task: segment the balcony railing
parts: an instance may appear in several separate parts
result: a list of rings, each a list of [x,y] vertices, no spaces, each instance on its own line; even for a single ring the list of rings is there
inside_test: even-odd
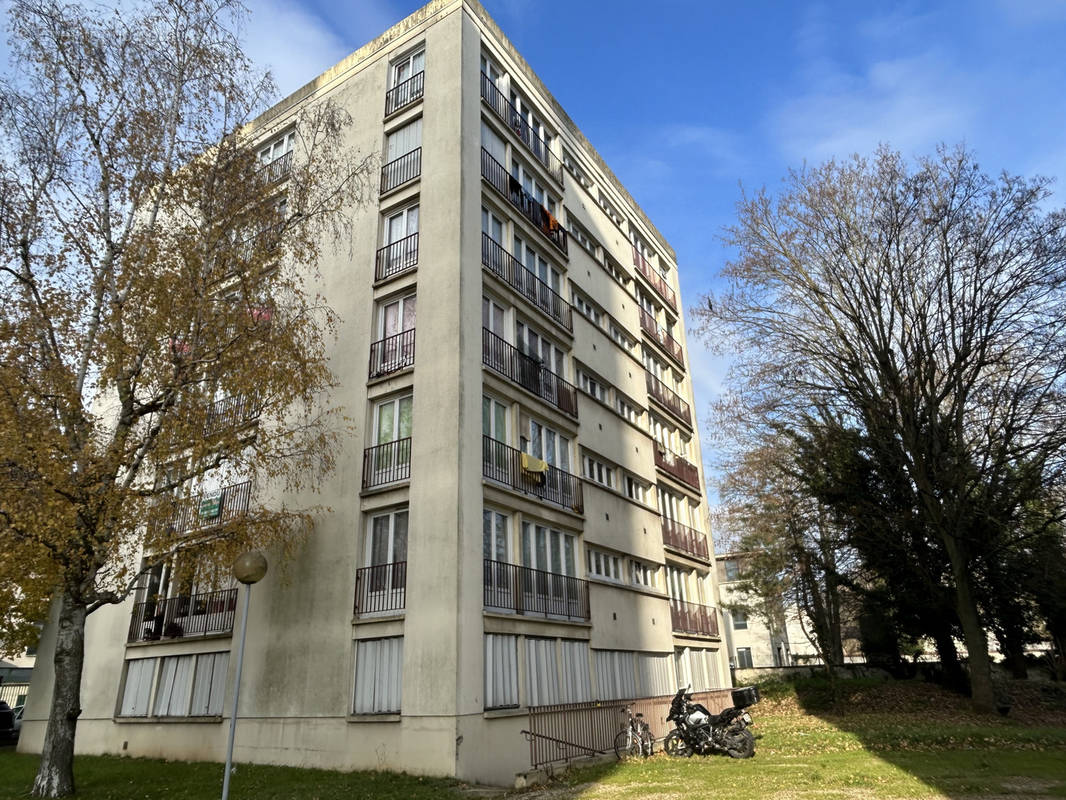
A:
[[[365,567],[357,570],[356,575],[354,610],[355,616],[361,616],[405,610],[406,580],[407,561]]]
[[[640,312],[640,322],[642,330],[650,336],[667,351],[670,356],[682,367],[684,367],[684,354],[681,344],[670,335],[664,327],[660,326],[651,313],[641,307]]]
[[[292,168],[293,152],[291,151],[274,159],[261,167],[261,174],[268,183],[273,183],[281,180],[287,177],[290,173]]]
[[[701,532],[665,517],[660,516],[663,542],[665,546],[688,555],[704,560],[710,560],[709,549],[706,536]]]
[[[421,146],[385,164],[381,169],[380,192],[383,194],[404,184],[420,176],[421,168]]]
[[[672,628],[676,632],[709,636],[719,636],[719,630],[716,608],[698,604],[675,600],[671,600],[671,608]]]
[[[656,441],[654,455],[656,466],[661,468],[673,477],[695,489],[701,490],[698,468],[683,457],[668,450]]]
[[[515,106],[500,92],[493,82],[485,73],[481,73],[481,96],[493,110],[517,136],[525,146],[546,168],[551,175],[561,184],[562,180],[562,161],[552,153],[547,143],[537,135]]]
[[[406,438],[369,447],[364,450],[362,485],[364,489],[410,480],[411,438]]]
[[[649,264],[644,256],[636,247],[632,247],[634,265],[657,293],[662,297],[675,312],[677,311],[676,296],[672,289],[658,272]]]
[[[482,235],[482,263],[493,273],[510,285],[532,304],[568,330],[572,330],[572,308],[569,303],[493,239],[486,233]]]
[[[581,480],[567,471],[549,465],[543,472],[525,468],[534,466],[524,453],[488,436],[483,436],[483,473],[484,477],[525,493],[570,509],[578,513],[583,513],[583,493]]]
[[[578,414],[576,387],[542,365],[540,361],[523,353],[487,329],[483,328],[483,363],[565,413],[576,418]]]
[[[692,427],[690,408],[686,401],[685,401],[651,373],[646,371],[646,382],[649,395],[660,403],[688,426]]]
[[[134,604],[127,640],[129,642],[152,641],[171,638],[186,638],[231,632],[234,623],[237,594],[237,588],[212,592],[139,602]]]
[[[588,584],[586,580],[493,560],[484,559],[484,608],[509,611],[522,615],[534,615],[584,621],[590,619]]]
[[[385,97],[385,116],[389,115],[422,97],[424,90],[424,71],[416,74],[387,91]]]
[[[419,236],[417,232],[381,248],[376,252],[375,275],[375,280],[380,281],[414,268],[418,262],[418,252]]]
[[[182,535],[197,530],[225,524],[243,516],[248,510],[251,491],[251,481],[246,481],[225,487],[217,492],[201,493],[192,497],[168,499],[162,501],[171,504],[172,511],[166,523],[172,535]]]
[[[543,235],[564,254],[568,253],[567,234],[559,221],[542,205],[525,191],[518,179],[512,176],[486,149],[482,148],[481,155],[481,164],[482,176],[520,212]]]
[[[213,403],[207,413],[204,424],[204,435],[209,436],[224,430],[239,426],[258,418],[261,408],[256,398],[245,395],[234,395],[219,400]]]
[[[374,378],[384,376],[408,367],[413,366],[415,355],[415,330],[413,328],[371,343],[369,365],[369,377]]]

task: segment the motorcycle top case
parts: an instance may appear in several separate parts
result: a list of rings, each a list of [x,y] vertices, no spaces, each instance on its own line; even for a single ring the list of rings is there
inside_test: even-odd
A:
[[[757,687],[750,687],[740,688],[732,690],[732,703],[735,708],[744,708],[758,703],[760,698]]]

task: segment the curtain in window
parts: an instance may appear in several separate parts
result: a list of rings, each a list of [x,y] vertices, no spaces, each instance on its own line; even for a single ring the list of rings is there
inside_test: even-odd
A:
[[[355,693],[353,709],[355,714],[399,713],[401,709],[403,637],[358,641],[356,658]]]
[[[517,637],[512,635],[486,634],[484,640],[485,656],[484,663],[485,685],[485,698],[484,705],[486,709],[518,706]]]
[[[562,671],[562,683],[560,689],[560,702],[572,703],[589,701],[593,698],[591,685],[589,647],[587,642],[561,640]]]
[[[151,687],[158,659],[154,658],[141,659],[126,661],[126,675],[122,700],[119,713],[120,716],[148,716]]]
[[[195,655],[168,657],[163,659],[157,691],[154,713],[157,716],[187,716],[189,711]]]
[[[560,698],[556,652],[556,641],[552,639],[526,638],[526,649],[527,704],[532,706],[555,704],[561,702]]]
[[[189,714],[193,716],[220,716],[222,712],[229,653],[225,652],[198,654],[196,661],[195,675],[193,680],[192,701]]]
[[[390,162],[416,149],[421,146],[422,119],[420,118],[389,134],[387,142],[386,162]]]

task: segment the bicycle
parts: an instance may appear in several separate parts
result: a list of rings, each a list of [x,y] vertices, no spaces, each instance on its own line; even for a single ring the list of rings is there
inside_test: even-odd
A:
[[[622,706],[619,712],[628,714],[628,720],[616,736],[614,742],[614,749],[616,756],[620,761],[638,757],[647,757],[654,754],[654,740],[648,724],[641,713],[634,714],[630,706]]]

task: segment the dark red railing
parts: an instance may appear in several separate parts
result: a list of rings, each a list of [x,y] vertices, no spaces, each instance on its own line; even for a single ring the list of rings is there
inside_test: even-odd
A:
[[[127,642],[151,641],[169,638],[186,638],[231,632],[234,624],[237,593],[236,588],[226,590],[134,603]]]
[[[640,312],[640,320],[641,328],[659,344],[663,347],[666,351],[680,366],[684,367],[684,354],[681,344],[676,340],[661,326],[657,322],[652,314],[641,307]]]
[[[423,71],[400,83],[386,92],[385,101],[385,115],[387,116],[422,97],[424,92],[424,71]]]
[[[576,418],[578,414],[576,387],[542,365],[540,361],[523,353],[487,329],[483,328],[483,363],[495,371],[508,378],[565,413]]]
[[[381,248],[376,252],[375,269],[375,280],[380,281],[413,268],[418,264],[418,252],[419,236],[417,232]]]
[[[215,401],[207,413],[204,424],[204,435],[208,436],[214,433],[240,425],[258,418],[261,410],[256,398],[243,395],[234,395]]]
[[[381,169],[380,193],[385,193],[406,183],[420,176],[421,168],[421,146],[385,164]]]
[[[492,109],[518,137],[523,144],[546,168],[551,175],[561,184],[562,180],[562,161],[551,152],[547,143],[536,134],[520,112],[498,89],[489,77],[482,71],[481,76],[481,96]]]
[[[662,537],[664,545],[682,553],[704,560],[710,560],[709,548],[706,536],[701,532],[663,516],[661,518]]]
[[[413,328],[371,343],[369,365],[369,377],[373,378],[383,376],[395,372],[413,365],[415,356],[415,330]]]
[[[364,450],[362,485],[364,489],[409,480],[410,470],[411,438],[406,438],[370,447]]]
[[[282,180],[290,174],[292,167],[293,155],[292,150],[264,165],[260,169],[264,180],[271,183]]]
[[[677,600],[671,600],[671,610],[672,628],[676,632],[710,636],[719,636],[717,610],[713,607]]]
[[[192,497],[171,499],[167,498],[160,501],[171,505],[171,513],[166,523],[172,535],[182,535],[192,531],[224,524],[238,518],[246,513],[249,506],[251,490],[251,481],[246,481],[225,487],[218,492],[208,493],[201,493]]]
[[[583,513],[583,490],[580,478],[550,465],[544,472],[534,472],[523,468],[523,453],[487,436],[483,436],[483,476],[523,492],[573,510],[578,513]]]
[[[588,585],[586,580],[493,560],[484,559],[484,604],[486,608],[512,611],[518,614],[565,618],[573,620],[590,620]]]
[[[493,273],[510,285],[532,304],[568,330],[572,330],[572,308],[570,304],[486,233],[482,235],[482,263]]]
[[[406,573],[407,561],[359,568],[356,572],[354,614],[358,616],[405,610],[406,582]]]
[[[698,468],[685,458],[666,449],[656,441],[654,454],[656,466],[661,468],[673,477],[697,490],[701,489]]]
[[[670,389],[660,380],[651,373],[646,371],[646,378],[647,390],[650,396],[661,404],[676,417],[685,423],[688,427],[692,427],[690,407],[682,398]]]
[[[518,179],[512,176],[486,149],[482,148],[481,155],[481,166],[482,176],[520,212],[543,235],[564,254],[568,254],[567,233],[558,220],[542,205],[525,191]]]
[[[665,280],[648,262],[644,256],[634,245],[632,249],[634,265],[657,293],[665,300],[672,310],[677,311],[676,296],[672,289]]]

